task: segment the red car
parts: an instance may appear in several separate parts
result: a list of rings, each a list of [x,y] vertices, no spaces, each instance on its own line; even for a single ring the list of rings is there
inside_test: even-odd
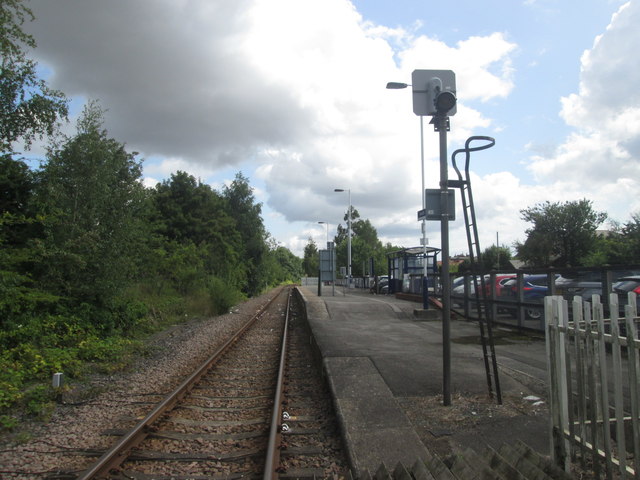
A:
[[[498,274],[495,278],[495,282],[496,296],[500,296],[504,285],[507,281],[511,279],[516,278],[516,274]],[[490,277],[486,276],[485,279],[485,291],[487,296],[491,295]]]

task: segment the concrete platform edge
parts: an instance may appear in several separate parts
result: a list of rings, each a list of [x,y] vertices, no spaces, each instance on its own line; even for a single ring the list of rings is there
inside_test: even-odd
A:
[[[358,478],[366,471],[375,471],[382,462],[388,465],[395,465],[399,462],[410,465],[418,459],[427,460],[430,455],[374,364],[368,357],[357,356],[351,357],[339,357],[326,355],[322,347],[322,340],[317,338],[317,323],[329,320],[330,316],[323,299],[305,293],[304,287],[297,289],[304,305],[311,334],[311,344],[314,351],[314,355],[321,365],[329,386],[338,418],[348,460],[354,477]]]

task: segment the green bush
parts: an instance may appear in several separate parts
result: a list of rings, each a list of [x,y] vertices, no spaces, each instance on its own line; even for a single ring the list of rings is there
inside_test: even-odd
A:
[[[15,416],[7,415],[0,415],[0,431],[6,430],[7,431],[11,431],[15,429],[19,424],[19,420]]]
[[[227,313],[232,306],[242,301],[244,297],[242,293],[222,280],[216,277],[212,277],[209,281],[208,290],[212,307],[212,314],[217,315]]]
[[[141,342],[136,340],[115,336],[101,339],[93,335],[89,336],[78,345],[78,358],[85,361],[96,362],[122,363],[122,360],[130,356],[131,351],[141,346]]]
[[[43,380],[48,381],[53,373],[63,371],[72,376],[78,376],[81,372],[82,365],[80,360],[77,356],[77,348],[43,347],[31,344],[24,343],[10,351],[14,360],[22,366],[21,370],[27,380],[34,381]]]
[[[25,413],[32,416],[37,416],[43,419],[48,417],[51,413],[55,405],[54,398],[55,393],[48,385],[36,384],[26,390],[22,402]]]
[[[0,358],[0,412],[11,406],[21,399],[23,395],[22,391],[24,374],[21,370],[21,366],[18,362],[12,361],[8,358],[7,352],[3,352]]]
[[[52,391],[50,384],[52,373],[63,372],[68,379],[78,379],[91,370],[110,373],[127,368],[133,355],[143,353],[143,342],[139,338],[164,327],[169,323],[185,320],[185,316],[207,316],[225,313],[244,298],[241,292],[220,278],[210,277],[205,288],[195,289],[186,294],[180,295],[170,287],[160,294],[153,294],[141,287],[129,290],[127,297],[109,309],[83,304],[68,314],[49,314],[26,316],[22,319],[16,318],[0,332],[0,415],[11,413],[14,409],[30,415],[46,416],[52,407]],[[59,306],[59,312],[67,311],[68,307]],[[0,428],[10,428],[2,426],[13,422],[0,422]]]

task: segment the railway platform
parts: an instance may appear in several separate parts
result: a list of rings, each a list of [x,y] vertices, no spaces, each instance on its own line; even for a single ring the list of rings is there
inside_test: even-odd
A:
[[[375,472],[382,462],[391,469],[399,462],[409,466],[419,459],[427,459],[435,449],[440,454],[471,448],[480,452],[485,444],[498,450],[502,445],[523,442],[542,455],[549,455],[549,423],[546,405],[546,367],[544,339],[534,339],[512,332],[494,330],[503,404],[498,407],[489,395],[477,323],[452,318],[451,329],[451,383],[452,407],[442,407],[443,376],[441,315],[416,315],[419,304],[389,295],[373,295],[363,290],[323,287],[322,297],[317,295],[317,287],[298,287],[304,300],[317,354],[321,356],[342,428],[350,461],[354,470]]]

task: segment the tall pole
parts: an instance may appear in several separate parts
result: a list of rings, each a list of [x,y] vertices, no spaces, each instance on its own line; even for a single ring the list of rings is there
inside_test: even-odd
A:
[[[347,287],[350,288],[351,286],[351,276],[352,272],[351,259],[351,223],[352,219],[351,214],[351,196],[350,189],[340,189],[336,188],[333,192],[348,192],[348,207],[347,224],[348,228],[347,249],[347,264],[347,276],[348,282]]]
[[[422,223],[423,262],[423,280],[422,284],[423,294],[422,296],[423,300],[423,309],[428,309],[428,278],[427,255],[426,219],[427,218],[423,218]],[[422,186],[421,190],[422,204],[423,213],[426,209],[425,188],[425,173],[424,150],[424,141],[423,118],[421,114],[420,119],[420,132],[421,154],[421,172]]]
[[[450,324],[451,308],[449,266],[449,219],[448,196],[448,175],[447,152],[447,132],[449,124],[448,117],[444,116],[433,116],[434,127],[439,133],[440,155],[440,189],[441,223],[441,238],[442,266],[441,273],[442,291],[443,359],[443,403],[446,407],[451,405],[451,347]]]
[[[350,189],[348,189],[348,201],[349,205],[348,210],[348,288],[351,288],[352,282],[352,274],[351,241],[351,225],[352,221],[351,210],[351,196]]]
[[[328,243],[329,245],[329,222],[323,221],[318,221],[318,224],[325,224],[326,228],[326,234],[327,248],[329,248]]]
[[[450,326],[451,305],[449,273],[449,231],[448,182],[446,132],[449,128],[449,117],[456,114],[456,98],[455,73],[450,70],[413,70],[412,75],[413,112],[420,116],[426,115],[431,116],[436,131],[440,133],[440,197],[442,257],[441,282],[442,286],[443,350],[443,399],[446,406],[451,405],[451,359]],[[388,82],[386,88],[393,89],[407,88],[408,84],[396,82]],[[427,202],[423,196],[423,206]],[[423,225],[423,239],[425,230]],[[424,250],[426,253],[426,240]]]

